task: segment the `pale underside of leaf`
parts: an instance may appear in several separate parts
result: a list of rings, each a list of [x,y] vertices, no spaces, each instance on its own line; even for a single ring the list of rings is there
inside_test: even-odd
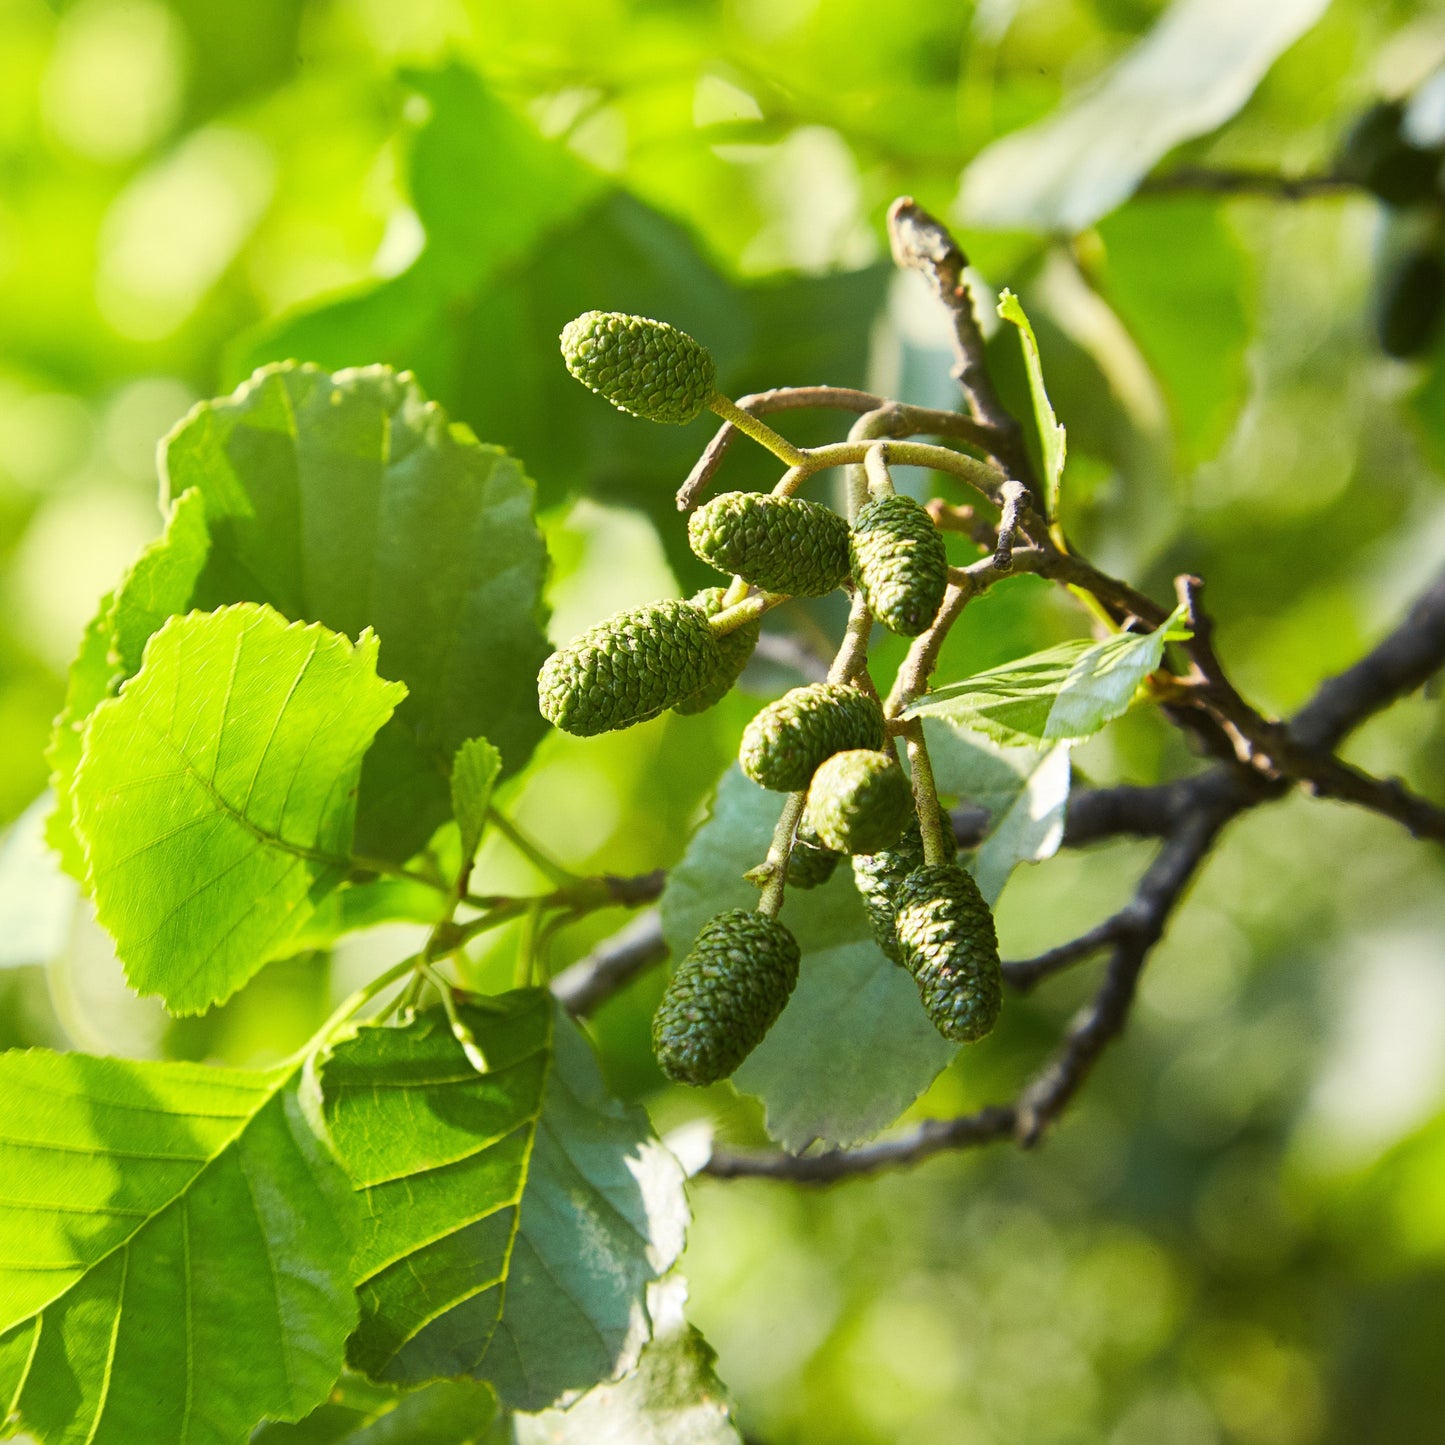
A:
[[[1216,129],[1244,104],[1275,59],[1320,18],[1328,0],[1176,0],[1148,35],[1093,84],[1038,123],[1000,138],[975,157],[964,174],[957,212],[969,225],[1078,233],[1124,200],[1153,166],[1180,142]]]

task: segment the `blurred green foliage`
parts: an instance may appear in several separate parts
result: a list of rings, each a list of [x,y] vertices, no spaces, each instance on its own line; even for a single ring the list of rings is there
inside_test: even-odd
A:
[[[1311,200],[1137,196],[1065,247],[1030,234],[978,232],[953,208],[964,164],[992,139],[1038,120],[1130,48],[1165,8],[1155,0],[543,0],[256,0],[241,6],[190,0],[0,0],[0,747],[0,819],[17,818],[47,782],[42,750],[83,625],[141,544],[156,532],[154,446],[187,409],[270,359],[402,365],[484,441],[513,447],[539,484],[552,560],[553,637],[564,639],[607,612],[702,583],[670,499],[707,429],[650,428],[616,414],[567,379],[554,346],[562,322],[589,306],[657,313],[706,340],[730,391],[827,380],[952,405],[945,337],[926,297],[888,272],[881,215],[898,192],[952,215],[986,285],[1019,291],[1037,328],[1054,406],[1068,430],[1070,526],[1097,558],[1162,596],[1183,568],[1206,577],[1223,657],[1255,703],[1285,711],[1383,631],[1445,551],[1445,349],[1412,364],[1381,357],[1368,318],[1374,271],[1401,224],[1363,193]],[[690,1306],[758,1442],[1322,1445],[1436,1440],[1445,1414],[1445,868],[1390,823],[1298,798],[1235,824],[1150,967],[1132,1028],[1056,1135],[1038,1154],[954,1158],[821,1194],[707,1181],[695,1187]],[[126,993],[107,941],[78,906],[62,938],[17,929],[0,971],[0,1042],[239,1062],[276,1057],[308,1035],[335,995],[398,955],[399,924],[270,967],[228,1007],[178,1022]],[[498,801],[570,866],[626,873],[676,863],[755,701],[797,679],[758,665],[721,709],[591,741],[549,735]],[[1321,169],[1353,116],[1376,96],[1408,92],[1445,54],[1445,24],[1428,0],[1335,0],[1223,129],[1183,144],[1174,163]],[[1022,870],[1000,905],[1005,953],[1021,955],[1069,937],[1125,899],[1145,851],[1118,843]],[[646,1045],[656,977],[608,1004],[594,1026],[612,1082],[672,1126],[708,1110],[729,1138],[760,1138],[758,1112],[722,1088],[699,1099],[664,1090]],[[942,1076],[915,1112],[964,1109],[1010,1090],[1088,987],[1087,969],[1007,1008],[1000,1031]],[[944,655],[945,680],[1078,634],[1078,623],[1043,586],[1019,580],[970,609]],[[1445,719],[1426,695],[1367,725],[1349,756],[1445,796]],[[1089,779],[1151,782],[1189,766],[1177,735],[1148,713],[1124,718],[1077,756]],[[498,891],[539,881],[495,838],[477,868]],[[1007,397],[1026,411],[1027,383],[1011,327],[993,345]],[[516,937],[502,929],[473,960],[479,982],[505,982]],[[561,966],[617,925],[619,914],[588,919],[552,946]],[[731,484],[758,485],[767,472],[738,448]],[[788,426],[805,443],[828,434],[811,414]],[[902,646],[885,638],[875,656],[886,674]],[[840,625],[826,602],[807,625]]]

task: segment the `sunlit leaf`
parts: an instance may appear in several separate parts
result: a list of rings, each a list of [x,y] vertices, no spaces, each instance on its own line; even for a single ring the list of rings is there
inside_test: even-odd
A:
[[[116,698],[98,705],[87,727],[76,783],[77,827],[84,844],[98,920],[111,932],[133,988],[160,994],[173,1012],[197,1012],[231,995],[269,959],[280,954],[326,892],[348,873],[357,779],[363,754],[406,690],[376,677],[376,638],[364,634],[358,645],[317,625],[291,624],[268,608],[246,604],[169,620],[147,647],[145,665]]]
[[[263,1072],[230,1071],[179,1063],[143,1063],[32,1051],[0,1054],[0,1181],[0,1405],[17,1409],[20,1427],[47,1445],[89,1440],[125,1445],[238,1445],[261,1418],[299,1419],[322,1401],[336,1377],[357,1310],[348,1272],[354,1206],[335,1165],[310,1132],[297,1099],[293,1067]]]
[[[1151,634],[1120,634],[1100,642],[1077,639],[934,690],[908,708],[906,716],[938,716],[1007,745],[1036,745],[1053,741],[1071,741],[1088,737],[1128,709],[1143,680],[1161,666],[1165,643],[1189,636],[1182,628],[1182,608]]]
[[[200,607],[242,600],[267,603],[294,620],[316,621],[354,638],[369,626],[381,637],[381,671],[405,683],[410,693],[365,763],[357,815],[358,851],[397,861],[411,856],[451,812],[447,776],[456,750],[469,736],[486,735],[501,753],[506,772],[520,768],[546,727],[536,705],[535,674],[548,651],[541,594],[547,555],[533,518],[533,485],[516,461],[496,447],[483,446],[424,397],[411,377],[377,366],[331,375],[312,366],[287,364],[265,368],[231,397],[202,404],[170,435],[164,448],[164,470],[170,488],[197,486],[205,500],[213,552],[195,593]]]
[[[107,596],[87,628],[69,675],[64,709],[56,720],[47,756],[56,806],[46,826],[47,839],[60,855],[66,870],[83,882],[85,861],[74,834],[72,787],[80,759],[84,725],[95,707],[140,668],[145,643],[166,618],[186,609],[210,547],[200,495],[187,490],[172,503],[163,534],[143,549],[115,592]]]
[[[1024,353],[1035,420],[1041,446],[1044,471],[1044,514],[1051,520],[1058,518],[1062,475],[1066,456],[1066,431],[1058,421],[1048,397],[1037,340],[1033,329],[1017,297],[1010,290],[1004,290],[998,304],[998,315],[1018,328]]]
[[[614,1102],[604,1089],[588,1044],[543,991],[524,991],[462,1011],[490,1068],[476,1073],[440,1013],[426,1014],[402,1029],[365,1029],[337,1048],[323,1072],[326,1116],[337,1149],[360,1193],[364,1225],[355,1268],[363,1319],[349,1349],[351,1363],[379,1380],[408,1384],[461,1375],[490,1383],[509,1406],[537,1409],[630,1367],[648,1334],[644,1287],[668,1268],[681,1247],[685,1217],[681,1168],[651,1135],[643,1115]]]
[[[1277,0],[1263,7],[1254,0],[1176,0],[1151,32],[1108,71],[1046,119],[994,142],[972,161],[964,174],[958,210],[970,226],[1080,232],[1127,197],[1155,164],[1180,142],[1216,129],[1245,103],[1276,58],[1317,21],[1328,0]]]
[[[469,862],[475,854],[484,828],[492,791],[501,769],[501,754],[484,738],[474,738],[464,743],[458,751],[452,768],[451,787],[453,813],[460,829],[462,858]]]

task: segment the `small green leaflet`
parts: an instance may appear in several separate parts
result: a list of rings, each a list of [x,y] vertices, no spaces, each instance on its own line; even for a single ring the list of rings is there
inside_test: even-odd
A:
[[[486,1381],[513,1408],[539,1409],[632,1367],[649,1332],[644,1288],[671,1266],[681,1248],[686,1215],[681,1167],[653,1137],[642,1114],[609,1098],[586,1040],[544,991],[527,989],[460,1010],[492,1067],[483,1075],[472,1069],[440,1012],[425,1013],[403,1028],[363,1028],[331,1054],[322,1074],[325,1115],[335,1147],[359,1191],[364,1227],[354,1266],[363,1320],[349,1347],[350,1363],[375,1379],[406,1386],[454,1376]]]
[[[698,1331],[688,1325],[684,1317],[686,1282],[675,1274],[649,1288],[649,1306],[655,1333],[636,1370],[615,1383],[599,1385],[567,1409],[514,1417],[513,1428],[517,1445],[741,1445],[741,1437],[732,1422],[732,1409],[726,1388],[715,1372],[715,1353]]]
[[[466,741],[457,752],[452,768],[451,783],[452,809],[460,831],[462,860],[466,866],[474,857],[483,833],[493,788],[501,770],[501,754],[484,737]]]
[[[534,486],[518,461],[497,447],[484,445],[423,394],[410,374],[375,365],[336,373],[289,362],[263,368],[233,394],[199,405],[162,444],[165,487],[196,487],[203,496],[212,549],[192,602],[203,609],[241,600],[267,604],[295,621],[315,621],[353,638],[372,628],[381,640],[381,671],[407,685],[408,693],[363,766],[356,824],[358,852],[399,863],[416,853],[450,814],[448,775],[455,752],[469,738],[484,734],[499,749],[509,772],[520,768],[547,727],[537,708],[536,674],[549,649],[544,630],[546,551],[533,516]]]
[[[1165,643],[1189,638],[1181,606],[1152,634],[1121,634],[1099,642],[1073,640],[932,691],[909,708],[904,716],[938,716],[1006,745],[1038,745],[1053,741],[1075,741],[1091,735],[1127,710],[1144,679],[1161,666]]]
[[[190,489],[174,500],[163,534],[144,548],[116,591],[106,597],[85,632],[77,658],[70,669],[64,708],[56,721],[47,755],[56,805],[46,825],[47,840],[60,854],[64,868],[79,881],[85,881],[84,859],[73,829],[72,784],[80,760],[83,728],[94,708],[140,667],[144,646],[152,632],[169,616],[186,609],[210,548],[200,494]]]
[[[788,890],[784,918],[803,948],[799,983],[778,1022],[733,1078],[737,1086],[765,1102],[768,1132],[788,1148],[799,1151],[816,1139],[837,1147],[858,1143],[888,1126],[924,1091],[957,1050],[940,1036],[922,1010],[914,981],[877,948],[846,864],[822,888]],[[722,776],[709,818],[695,834],[682,861],[671,871],[661,905],[663,929],[675,961],[682,960],[705,921],[727,907],[755,907],[759,891],[741,876],[764,857],[782,804],[781,796],[754,786],[735,765]]]
[[[284,947],[348,871],[356,784],[364,753],[406,689],[376,677],[377,639],[365,633],[356,645],[318,625],[290,624],[268,608],[247,604],[169,619],[146,648],[145,664],[116,697],[97,706],[87,727],[75,787],[77,829],[84,843],[97,917],[112,935],[132,986],[141,994],[160,994],[173,1013],[196,1012],[227,998]]]
[[[340,1172],[310,1131],[296,1093],[296,1068],[244,1072],[178,1063],[145,1063],[32,1050],[0,1057],[0,1417],[18,1411],[18,1426],[46,1445],[91,1441],[122,1445],[240,1445],[261,1418],[299,1419],[324,1399],[341,1367],[345,1339],[357,1317],[348,1270],[355,1208]]]
[[[1005,289],[998,300],[998,315],[1018,327],[1024,353],[1035,420],[1042,452],[1045,492],[1043,509],[1046,519],[1052,523],[1058,519],[1062,476],[1066,455],[1066,430],[1058,421],[1046,391],[1037,339],[1020,302],[1012,291]]]

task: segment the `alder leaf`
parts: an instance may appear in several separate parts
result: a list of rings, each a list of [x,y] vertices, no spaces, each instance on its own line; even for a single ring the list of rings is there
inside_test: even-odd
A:
[[[638,1368],[620,1380],[595,1387],[566,1410],[515,1416],[513,1423],[516,1445],[741,1445],[742,1439],[732,1421],[732,1407],[726,1389],[714,1370],[716,1355],[700,1332],[686,1324],[683,1309],[686,1298],[686,1281],[674,1275],[649,1288],[649,1307],[654,1323],[654,1338],[643,1352]]]
[[[139,669],[146,640],[167,618],[186,609],[210,548],[200,494],[187,490],[171,505],[163,534],[144,548],[116,590],[103,599],[96,615],[86,628],[77,658],[70,669],[64,706],[55,723],[47,755],[56,805],[46,824],[46,839],[59,852],[63,866],[78,881],[85,881],[84,857],[74,833],[72,785],[80,761],[82,733],[93,708],[117,690],[121,682]]]
[[[460,830],[462,858],[467,865],[475,855],[483,833],[493,788],[501,771],[502,760],[499,751],[484,737],[467,740],[458,750],[452,767],[451,788],[453,814]]]
[[[1146,37],[1093,83],[1039,122],[996,140],[973,159],[964,174],[957,210],[973,226],[1078,233],[1124,200],[1154,165],[1179,143],[1217,128],[1243,106],[1276,58],[1311,27],[1326,8],[1327,0],[1175,0]]]
[[[410,694],[382,733],[363,770],[357,820],[358,851],[399,862],[415,853],[450,812],[448,776],[455,752],[466,739],[483,734],[499,749],[507,774],[521,767],[547,726],[536,708],[536,674],[548,653],[541,596],[547,554],[533,517],[533,484],[514,457],[478,441],[423,395],[411,374],[375,365],[336,373],[289,362],[264,367],[230,397],[202,403],[163,442],[162,475],[171,491],[196,486],[203,496],[213,548],[193,601],[204,608],[237,601],[264,602],[294,620],[317,621],[354,639],[369,627],[381,638],[381,671],[405,683]]]
[[[939,1035],[922,1009],[914,980],[877,948],[846,864],[821,888],[788,890],[782,919],[798,938],[803,953],[798,986],[778,1022],[733,1078],[738,1088],[763,1100],[770,1134],[790,1149],[800,1150],[816,1139],[837,1147],[859,1143],[893,1122],[927,1087],[957,1050]],[[684,958],[703,923],[726,907],[756,907],[759,891],[741,876],[764,858],[783,799],[750,783],[735,766],[722,776],[709,818],[695,834],[682,861],[671,872],[661,905],[664,933],[676,962]]]
[[[1098,642],[1076,639],[935,689],[906,709],[905,717],[936,716],[980,733],[1004,745],[1031,745],[1084,739],[1127,710],[1145,679],[1162,665],[1164,644],[1188,638],[1181,606],[1154,633],[1120,634]]]
[[[198,1012],[228,997],[286,945],[348,871],[357,778],[366,749],[406,689],[376,677],[377,640],[366,634],[356,645],[318,625],[290,624],[268,608],[244,604],[170,619],[146,647],[144,665],[115,698],[99,704],[87,725],[75,785],[77,830],[83,840],[97,917],[112,935],[132,986],[141,994],[159,994],[174,1013]]]
[[[1051,522],[1058,518],[1061,493],[1061,482],[1067,450],[1065,429],[1058,421],[1046,390],[1037,338],[1018,298],[1012,291],[1006,289],[999,298],[998,315],[1018,328],[1028,377],[1031,400],[1042,452],[1045,494],[1043,501],[1044,516]]]
[[[308,1128],[296,1091],[294,1066],[268,1071],[223,1070],[190,1064],[136,1062],[33,1050],[0,1054],[0,1409],[44,1445],[89,1441],[127,1445],[240,1445],[261,1418],[299,1419],[323,1400],[341,1368],[345,1339],[358,1317],[349,1272],[355,1206],[338,1169]]]
[[[986,809],[990,815],[987,833],[974,858],[971,869],[986,899],[996,901],[1017,864],[1041,861],[1055,854],[1062,840],[1071,779],[1070,744],[1059,743],[1045,750],[995,747],[978,736],[968,736],[941,717],[925,720],[925,731],[939,794]]]
[[[495,1394],[485,1385],[468,1381],[444,1381],[406,1394],[348,1375],[339,1383],[330,1400],[299,1423],[266,1424],[253,1435],[249,1445],[504,1445],[492,1432],[499,1415]]]
[[[607,1095],[588,1043],[544,991],[528,989],[461,1009],[491,1067],[484,1075],[472,1069],[441,1013],[424,1013],[404,1028],[364,1028],[334,1050],[321,1075],[330,1137],[360,1194],[363,1228],[354,1268],[363,1317],[349,1349],[350,1363],[376,1380],[404,1385],[457,1376],[488,1382],[509,1407],[539,1409],[630,1368],[649,1333],[644,1287],[670,1267],[680,1250],[686,1217],[681,1167],[652,1135],[641,1111],[625,1108]]]

